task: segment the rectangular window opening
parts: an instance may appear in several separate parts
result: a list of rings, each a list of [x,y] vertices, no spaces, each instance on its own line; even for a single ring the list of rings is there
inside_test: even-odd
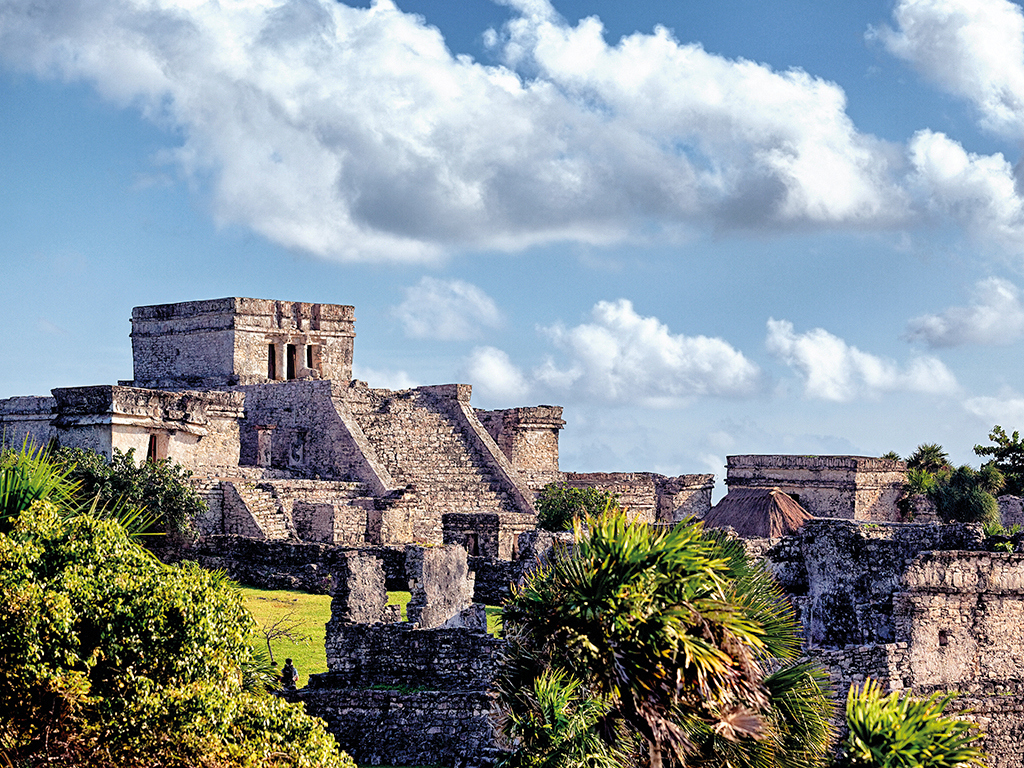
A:
[[[293,344],[287,344],[286,361],[286,367],[287,365],[286,377],[288,380],[295,379],[296,375],[296,346]]]
[[[268,344],[268,379],[272,381],[277,379],[276,360],[276,350],[274,344]]]
[[[306,367],[311,370],[313,369],[313,349],[312,345],[306,345]]]

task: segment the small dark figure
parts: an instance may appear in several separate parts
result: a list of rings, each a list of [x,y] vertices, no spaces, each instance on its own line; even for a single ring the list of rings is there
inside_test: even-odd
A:
[[[285,664],[281,673],[281,678],[282,687],[286,690],[295,690],[298,679],[298,673],[296,668],[293,664],[291,658],[286,658]]]

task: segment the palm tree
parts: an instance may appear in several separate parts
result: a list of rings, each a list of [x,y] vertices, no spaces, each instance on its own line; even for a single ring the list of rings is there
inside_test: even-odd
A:
[[[945,708],[956,694],[937,692],[925,699],[899,695],[897,691],[883,697],[881,686],[869,677],[860,689],[852,685],[847,698],[846,721],[849,732],[840,749],[834,768],[936,768],[984,766],[985,754],[975,745],[980,738],[975,723],[945,715]]]
[[[933,474],[937,473],[943,469],[951,468],[947,454],[940,444],[920,444],[907,460],[908,468],[923,470]]]
[[[615,511],[576,524],[574,551],[547,568],[535,571],[505,606],[504,617],[510,640],[499,685],[499,701],[506,715],[503,729],[507,736],[523,701],[520,693],[550,669],[579,682],[580,689],[606,703],[608,713],[593,726],[619,756],[621,766],[641,763],[657,768],[667,761],[714,763],[723,743],[747,746],[743,755],[754,765],[756,749],[778,755],[807,755],[804,763],[794,757],[790,765],[812,764],[828,743],[828,702],[819,674],[793,665],[799,650],[798,623],[789,604],[764,570],[748,563],[740,544],[706,533],[700,524],[685,524],[668,531],[630,522],[624,513]],[[791,714],[806,708],[817,712],[822,727],[811,726],[822,745],[807,747]],[[543,748],[520,740],[519,750]],[[770,666],[776,668],[776,677],[766,674]]]

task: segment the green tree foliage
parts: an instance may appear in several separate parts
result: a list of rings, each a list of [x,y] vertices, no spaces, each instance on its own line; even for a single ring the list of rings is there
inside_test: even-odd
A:
[[[984,766],[985,755],[975,745],[980,735],[970,732],[977,727],[969,721],[946,716],[944,711],[954,694],[936,693],[924,700],[908,696],[900,697],[896,691],[884,697],[877,681],[868,679],[861,689],[852,685],[847,698],[846,721],[849,733],[841,746],[834,768],[966,768],[971,765]]]
[[[538,527],[550,531],[559,531],[572,530],[574,519],[597,515],[606,510],[618,508],[617,494],[593,488],[574,488],[561,484],[549,483],[543,487],[536,503],[538,515]]]
[[[975,522],[990,523],[999,521],[998,504],[994,497],[1004,486],[1005,478],[992,461],[976,470],[966,464],[956,468],[949,463],[947,454],[939,444],[921,444],[906,462],[908,466],[906,488],[908,492],[926,494],[935,502],[938,515],[943,522]],[[905,499],[900,504],[906,514],[907,503]]]
[[[989,440],[995,445],[974,445],[975,454],[982,457],[992,457],[984,466],[992,466],[1000,471],[1005,477],[1004,493],[1019,496],[1024,495],[1024,443],[1021,439],[1017,430],[1009,436],[1000,425],[995,425],[989,435]]]
[[[752,765],[809,766],[821,763],[829,742],[831,706],[821,672],[799,662],[799,626],[789,602],[763,568],[748,561],[741,545],[693,524],[663,530],[630,521],[622,511],[612,511],[575,525],[575,546],[547,568],[535,570],[504,607],[504,627],[509,643],[498,688],[504,733],[513,746],[509,766],[539,765],[552,751],[554,723],[573,723],[574,744],[588,756],[580,765],[659,765],[685,756],[686,765]],[[568,690],[544,713],[537,686],[550,678]]]
[[[964,465],[952,471],[945,470],[937,475],[937,484],[931,495],[935,501],[939,517],[945,522],[977,522],[986,523],[999,522],[999,509],[993,493],[998,491],[1002,484],[1002,476],[995,468],[990,466],[980,471]]]
[[[882,459],[897,461],[903,461],[902,457],[895,451],[890,451],[879,457]]]
[[[99,519],[67,506],[67,488],[54,490],[8,517],[8,529],[0,535],[0,656],[6,664],[0,680],[0,755],[17,765],[94,766],[98,768],[224,768],[228,766],[352,768],[353,764],[338,748],[319,721],[306,717],[300,705],[291,705],[266,693],[264,673],[249,644],[253,621],[244,609],[237,589],[220,574],[207,572],[192,564],[165,566],[133,540],[115,519]],[[9,465],[0,469],[0,479],[19,469]]]
[[[934,474],[951,466],[948,460],[948,455],[940,444],[922,444],[908,457],[907,462],[908,468],[922,470]]]
[[[59,448],[52,455],[53,460],[79,488],[79,494],[87,499],[98,498],[101,505],[108,506],[119,504],[144,510],[147,516],[154,520],[159,530],[174,534],[188,534],[195,518],[206,510],[206,505],[189,482],[192,473],[167,460],[136,462],[133,448],[125,452],[115,449],[109,462],[102,454],[82,449]]]

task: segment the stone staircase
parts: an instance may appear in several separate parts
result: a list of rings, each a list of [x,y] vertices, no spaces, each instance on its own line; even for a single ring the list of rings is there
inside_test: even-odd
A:
[[[398,484],[412,487],[413,492],[394,504],[393,508],[427,505],[437,517],[446,512],[518,512],[499,482],[487,458],[471,446],[472,442],[458,423],[435,398],[416,389],[396,393],[385,390],[364,390],[359,398],[349,399],[349,406],[376,454]]]
[[[224,532],[264,539],[284,539],[297,538],[294,527],[273,490],[251,481],[222,479]]]

